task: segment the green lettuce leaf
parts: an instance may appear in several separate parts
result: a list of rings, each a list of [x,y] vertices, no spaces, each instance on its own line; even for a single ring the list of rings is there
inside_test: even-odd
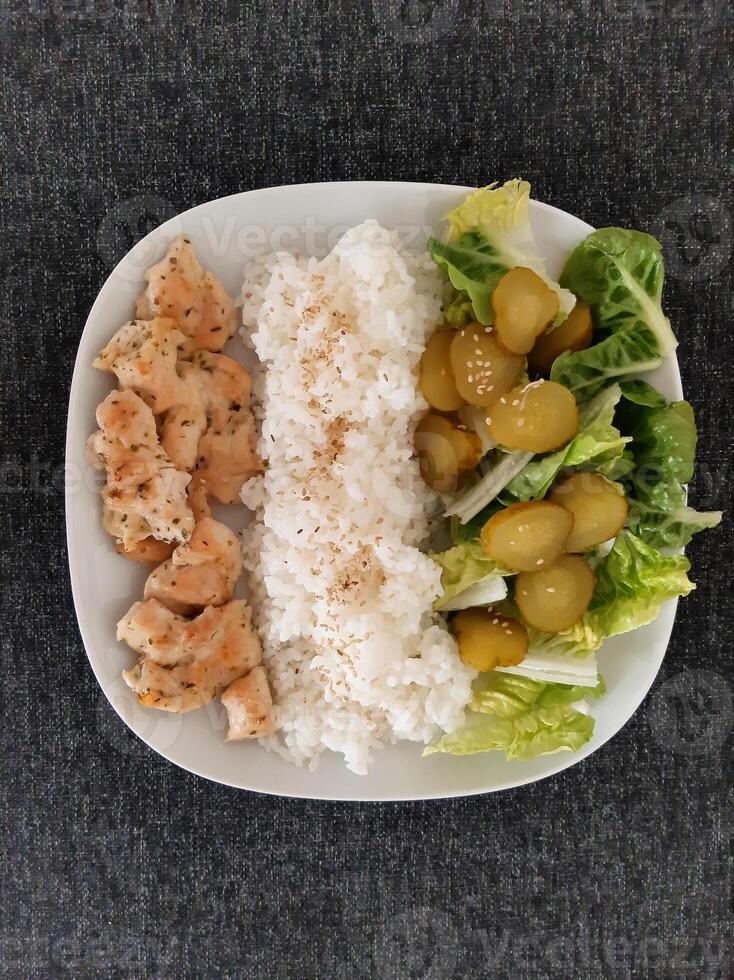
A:
[[[647,624],[657,617],[660,607],[667,600],[690,593],[696,586],[688,579],[689,561],[682,555],[663,555],[629,531],[623,531],[617,537],[611,551],[596,567],[596,585],[589,609],[582,621],[592,634],[601,639],[627,632]]]
[[[479,537],[482,527],[496,513],[503,509],[499,501],[495,499],[463,525],[457,516],[452,516],[450,527],[452,541],[456,544],[461,544],[475,540]]]
[[[458,329],[471,322],[475,317],[472,302],[464,291],[457,293],[453,300],[443,311],[444,319],[446,323]]]
[[[649,334],[660,357],[672,353],[677,344],[668,319],[663,312],[661,304],[664,275],[662,248],[658,241],[646,233],[618,228],[604,228],[591,233],[574,249],[563,270],[561,284],[572,291],[591,307],[595,330],[606,335],[616,334],[624,328],[638,334]]]
[[[464,234],[450,245],[431,238],[427,247],[435,263],[445,270],[453,287],[462,295],[470,300],[477,320],[484,324],[492,323],[490,296],[501,277],[508,271],[508,267],[485,236],[476,230]],[[461,310],[460,318],[463,322],[465,311],[463,304],[456,306],[452,302],[447,311],[452,318],[447,322],[456,323],[457,313]]]
[[[540,498],[544,496],[562,469],[573,467],[583,467],[587,469],[603,470],[605,475],[615,470],[630,437],[623,437],[613,424],[615,409],[622,392],[617,384],[602,391],[581,409],[579,416],[579,430],[572,440],[559,450],[529,463],[507,486],[500,497],[501,502],[508,504]]]
[[[586,657],[600,647],[604,638],[588,620],[586,616],[567,631],[557,634],[549,634],[528,626],[528,634],[529,648],[534,654],[542,654],[548,656],[580,658]]]
[[[630,477],[632,499],[628,523],[643,540],[657,548],[685,546],[697,531],[717,525],[722,517],[720,512],[699,513],[686,506],[686,485],[693,476],[697,434],[692,408],[687,401],[668,403],[654,388],[642,381],[622,383],[624,399],[617,412],[616,420],[622,429],[630,434],[632,440],[630,449],[635,465]]]
[[[464,315],[463,299],[470,299],[477,319],[484,324],[492,323],[490,298],[495,286],[505,273],[516,266],[533,269],[559,296],[559,312],[555,323],[563,322],[575,304],[575,298],[571,292],[562,288],[546,274],[544,261],[540,255],[532,233],[529,217],[530,184],[515,178],[500,186],[493,184],[472,193],[455,209],[446,216],[448,231],[445,243],[432,237],[427,247],[435,262],[445,270],[453,286],[462,296],[458,308],[453,302],[447,310],[454,323],[459,310]]]
[[[658,367],[661,362],[656,342],[649,331],[628,325],[587,349],[574,353],[567,351],[556,358],[551,369],[550,379],[570,389],[580,403],[589,399],[611,381],[627,375],[641,373]]]
[[[489,556],[478,541],[469,541],[457,545],[445,551],[429,555],[442,569],[441,581],[443,595],[436,605],[441,606],[471,586],[491,576],[504,576],[512,574],[499,566]]]
[[[571,696],[577,701],[586,696],[597,697],[604,688],[581,688],[540,682],[510,674],[487,672],[478,679],[472,703],[473,710],[467,711],[465,723],[456,731],[443,736],[424,750],[424,755],[440,752],[461,755],[492,750],[503,750],[508,759],[526,760],[564,750],[575,751],[591,738],[594,727],[594,718],[572,707],[568,700]]]
[[[566,352],[556,359],[551,371],[551,378],[573,391],[579,401],[586,400],[612,379],[653,369],[659,365],[661,357],[671,353],[678,344],[662,308],[661,300],[664,276],[662,251],[658,241],[645,233],[616,228],[605,228],[592,233],[575,248],[568,260],[561,276],[561,283],[591,307],[594,324],[594,339],[599,341],[587,349],[576,353]]]
[[[642,540],[658,548],[680,548],[688,544],[695,533],[715,527],[721,522],[722,512],[718,511],[700,512],[687,506],[682,506],[670,511],[661,511],[648,508],[634,499],[630,504],[628,524]]]
[[[662,408],[666,407],[668,403],[664,396],[660,393],[648,383],[639,379],[624,380],[620,383],[620,387],[626,401],[639,406],[644,406],[650,408]]]

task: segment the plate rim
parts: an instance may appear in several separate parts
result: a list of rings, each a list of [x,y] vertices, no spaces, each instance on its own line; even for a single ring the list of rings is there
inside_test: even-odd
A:
[[[78,560],[78,538],[74,540],[70,518],[71,490],[67,479],[64,496],[65,535],[67,550],[67,562],[75,616],[87,660],[99,687],[112,709],[134,736],[149,749],[177,768],[210,782],[243,792],[256,793],[263,796],[342,803],[374,803],[436,801],[501,793],[543,781],[581,763],[600,750],[630,722],[654,685],[668,650],[678,609],[678,597],[665,604],[669,611],[669,629],[660,663],[648,687],[639,694],[625,722],[592,747],[588,742],[575,752],[560,752],[555,755],[559,762],[543,773],[504,780],[500,786],[406,794],[343,796],[321,792],[285,791],[247,786],[204,772],[195,764],[185,764],[171,755],[167,749],[152,744],[136,730],[109,694],[90,653],[92,644],[86,624],[80,579],[75,572],[75,564]],[[104,304],[103,294],[134,251],[158,236],[166,225],[194,215],[199,211],[230,201],[287,193],[295,194],[314,187],[388,188],[403,187],[407,189],[471,193],[478,188],[474,186],[431,182],[380,179],[376,180],[314,181],[254,188],[214,198],[181,211],[162,222],[133,244],[113,267],[98,290],[79,336],[69,390],[64,453],[65,469],[76,442],[73,420],[76,416],[83,374],[89,367],[81,358],[81,348],[90,323]],[[671,382],[677,398],[684,398],[677,352],[664,359],[671,371]],[[596,229],[580,218],[551,204],[531,198],[530,207],[579,221],[592,231]]]

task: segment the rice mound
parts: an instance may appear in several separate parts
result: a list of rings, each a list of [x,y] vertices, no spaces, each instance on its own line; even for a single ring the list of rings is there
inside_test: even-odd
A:
[[[417,366],[427,338],[439,321],[443,283],[428,255],[403,251],[397,237],[370,220],[347,233],[324,260],[283,253],[257,258],[248,269],[242,293],[244,335],[262,362],[253,377],[254,407],[261,426],[259,449],[266,464],[265,473],[245,483],[241,499],[256,512],[256,520],[243,533],[245,572],[273,693],[278,734],[260,740],[291,761],[315,767],[324,748],[342,753],[350,770],[365,774],[375,748],[402,739],[425,742],[460,725],[475,674],[461,664],[454,640],[431,607],[440,590],[440,568],[418,549],[428,536],[428,514],[435,498],[423,483],[411,451],[416,415],[428,407],[416,388]]]

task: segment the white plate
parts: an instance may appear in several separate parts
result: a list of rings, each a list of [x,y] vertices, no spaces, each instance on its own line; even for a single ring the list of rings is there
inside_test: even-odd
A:
[[[574,765],[596,750],[626,723],[649,690],[661,663],[672,631],[676,602],[667,603],[656,623],[605,643],[598,657],[609,691],[594,707],[597,728],[591,741],[575,754],[565,752],[526,762],[508,762],[497,752],[465,757],[434,755],[422,759],[420,745],[405,742],[379,751],[368,777],[348,773],[340,757],[326,753],[315,773],[291,765],[253,743],[223,743],[224,717],[219,702],[182,717],[142,708],[120,677],[121,670],[135,662],[133,653],[115,640],[115,623],[141,594],[146,570],[115,555],[111,540],[101,528],[98,480],[85,462],[84,443],[95,426],[95,408],[110,390],[110,377],[92,368],[91,361],[120,325],[132,316],[133,299],[141,288],[143,270],[163,255],[166,241],[182,231],[189,236],[203,265],[213,270],[233,296],[239,291],[247,257],[276,247],[324,253],[342,230],[370,217],[403,232],[419,247],[431,231],[440,231],[442,214],[460,202],[470,188],[414,183],[346,182],[279,187],[238,194],[196,207],[163,224],[135,246],[113,271],[94,302],[80,341],[70,395],[67,436],[67,535],[72,587],[79,626],[91,666],[104,693],[126,724],[155,751],[187,770],[228,785],[278,795],[341,800],[393,800],[452,797],[501,790],[537,780]],[[593,229],[582,221],[543,203],[531,202],[531,223],[552,275],[558,275],[571,248]],[[670,358],[649,378],[669,399],[682,397],[677,361]],[[244,508],[230,508],[230,520],[236,511],[244,521]]]

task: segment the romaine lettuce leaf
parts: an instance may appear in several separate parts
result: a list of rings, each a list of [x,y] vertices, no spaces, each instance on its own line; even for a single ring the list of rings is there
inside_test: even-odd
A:
[[[630,437],[623,437],[613,424],[615,408],[621,396],[621,389],[616,384],[603,390],[582,408],[579,414],[579,428],[577,434],[561,449],[546,456],[532,461],[507,485],[500,498],[501,502],[509,504],[543,497],[561,470],[565,468],[582,466],[587,469],[604,469],[606,474],[615,470],[613,464],[618,462]]]
[[[590,397],[611,379],[651,370],[659,365],[661,357],[672,353],[677,344],[668,319],[663,313],[661,302],[664,275],[662,251],[659,242],[645,233],[617,228],[605,228],[593,232],[576,247],[567,261],[560,282],[591,307],[594,324],[594,339],[599,342],[583,351],[562,353],[552,366],[551,379],[568,387],[582,401]]]
[[[574,249],[563,270],[560,282],[591,307],[595,330],[605,335],[617,334],[622,328],[650,335],[654,342],[657,355],[669,355],[678,346],[668,319],[664,314],[661,305],[664,274],[662,250],[658,240],[642,232],[611,227],[600,229],[590,234]]]
[[[619,426],[632,437],[630,448],[635,467],[630,476],[632,499],[628,523],[643,540],[655,547],[681,547],[689,542],[694,532],[717,525],[722,517],[720,512],[699,513],[687,506],[685,485],[693,476],[697,434],[692,408],[688,402],[682,401],[669,404],[654,388],[642,381],[622,383],[623,399],[616,416]]]
[[[528,632],[529,648],[535,654],[550,657],[560,660],[567,658],[585,658],[600,647],[604,638],[588,620],[586,616],[564,633],[551,634],[529,627]]]
[[[566,700],[570,697],[577,701],[586,696],[598,696],[603,688],[566,688],[562,685],[543,683],[514,675],[488,672],[481,675],[475,684],[471,710],[467,711],[465,722],[459,729],[442,737],[424,750],[424,755],[440,752],[461,755],[492,750],[503,750],[508,759],[530,759],[564,750],[575,751],[588,741],[594,730],[594,718],[576,709]]]
[[[507,595],[507,586],[503,577],[498,574],[492,574],[468,586],[458,593],[448,597],[444,596],[434,604],[435,610],[445,613],[463,610],[475,607],[488,606],[503,601]]]
[[[429,555],[442,569],[441,582],[443,594],[436,604],[436,608],[440,609],[465,590],[486,579],[506,576],[511,573],[497,565],[484,550],[478,541],[470,541],[455,546],[445,551]]]
[[[596,585],[589,609],[582,621],[595,635],[601,639],[627,632],[647,624],[656,618],[662,604],[672,598],[686,595],[696,587],[686,576],[691,564],[683,555],[663,555],[629,531],[623,531],[617,537],[611,551],[596,568]]]
[[[637,500],[632,500],[630,504],[628,525],[641,539],[657,548],[680,548],[688,544],[695,533],[717,526],[721,522],[722,512],[718,511],[700,512],[687,506],[682,506],[670,511],[661,511],[648,508]]]
[[[635,325],[627,325],[605,339],[584,350],[573,353],[566,351],[555,360],[551,369],[550,379],[570,389],[580,403],[589,399],[612,380],[628,375],[652,370],[660,365],[661,361],[655,341],[648,330],[639,330]]]
[[[546,707],[576,702],[590,696],[595,698],[601,696],[605,690],[603,682],[598,676],[593,686],[566,685],[543,682],[523,677],[490,671],[479,674],[472,686],[471,710],[496,714],[502,717],[515,717],[531,706]]]
[[[532,458],[533,454],[529,452],[519,451],[507,453],[498,452],[493,463],[475,484],[462,491],[446,509],[446,516],[457,516],[461,522],[465,523],[487,507],[517,474],[521,472]]]
[[[431,237],[427,246],[434,261],[446,271],[452,284],[463,296],[470,299],[477,319],[484,324],[492,323],[490,297],[500,278],[513,267],[531,268],[558,294],[559,312],[555,323],[563,322],[575,304],[575,298],[569,290],[563,289],[546,274],[545,265],[533,236],[529,218],[530,184],[516,178],[499,187],[496,183],[471,193],[461,205],[447,215],[448,231],[445,243]],[[455,321],[457,310],[465,311],[465,307],[452,303],[447,312]]]
[[[444,319],[446,323],[456,328],[460,328],[471,322],[475,317],[472,302],[466,293],[462,291],[457,293],[452,301],[443,311]]]

